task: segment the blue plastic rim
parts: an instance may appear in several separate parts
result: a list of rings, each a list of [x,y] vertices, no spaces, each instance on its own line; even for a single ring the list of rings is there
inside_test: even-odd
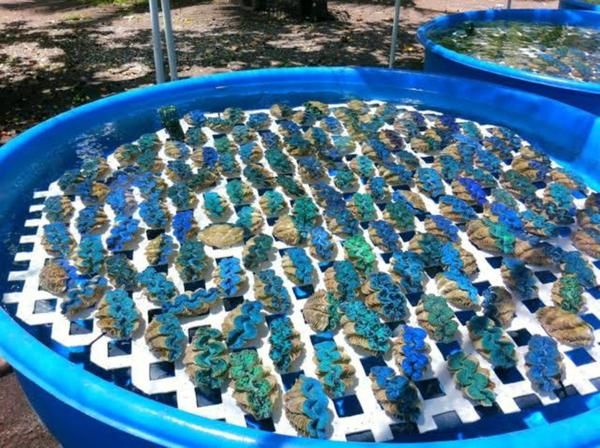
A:
[[[99,146],[107,151],[144,133],[156,131],[160,126],[156,113],[157,106],[177,104],[180,114],[195,108],[213,111],[229,106],[261,108],[280,101],[296,106],[309,98],[329,102],[346,101],[353,98],[386,100],[418,105],[455,114],[462,117],[510,127],[560,160],[586,174],[590,183],[600,184],[600,119],[586,112],[553,100],[481,82],[426,74],[365,68],[302,68],[239,72],[187,80],[132,91],[103,99],[62,114],[35,127],[9,142],[0,152],[0,241],[10,241],[22,224],[33,189],[45,185],[64,169],[75,164],[76,151]],[[162,404],[123,389],[84,370],[46,347],[0,308],[0,355],[8,360],[18,372],[25,390],[35,409],[64,446],[174,446],[211,446],[232,447],[270,446],[335,448],[340,442],[318,441],[275,434],[206,419]],[[504,448],[508,446],[591,447],[600,446],[600,408],[595,400],[587,412],[547,425],[485,438],[440,442],[397,444],[403,447],[473,447]],[[3,281],[11,264],[11,254],[4,249],[0,253],[0,290],[5,290]],[[365,447],[354,442],[347,442],[348,447]]]
[[[548,9],[518,10],[491,10],[474,11],[437,17],[418,29],[417,36],[426,49],[425,62],[425,71],[455,75],[501,84],[550,97],[600,115],[600,84],[568,80],[508,67],[474,58],[448,49],[429,40],[429,32],[443,30],[460,25],[466,22],[489,22],[501,20],[519,22],[579,26],[594,28],[600,28],[600,16],[594,12],[571,9],[552,10]]]
[[[600,5],[596,5],[589,3],[584,0],[560,0],[559,5],[559,9],[577,9],[595,11],[600,12]]]

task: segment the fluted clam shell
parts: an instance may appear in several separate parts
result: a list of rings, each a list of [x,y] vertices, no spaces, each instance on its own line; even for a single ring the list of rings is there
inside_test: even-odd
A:
[[[398,337],[393,340],[392,345],[392,355],[395,362],[399,369],[402,370],[402,364],[405,358],[404,353],[404,344],[403,331],[404,330],[400,329]],[[425,350],[420,352],[427,356],[428,360],[428,365],[432,364],[431,363],[431,358],[429,354],[432,348],[425,341]]]
[[[491,381],[490,376],[490,371],[487,369],[480,366],[477,368],[477,372],[478,372],[488,378],[488,383],[486,387],[487,389],[494,390],[496,385]],[[478,401],[476,397],[470,395],[468,388],[460,388],[463,394],[468,398],[476,402]],[[454,374],[453,377],[454,380],[457,385],[459,384],[456,374]]]
[[[408,250],[413,252],[417,254],[417,255],[421,255],[423,254],[423,250],[421,247],[420,243],[423,238],[424,234],[420,233],[417,233],[410,241],[409,243]]]
[[[390,400],[387,395],[385,389],[380,386],[375,380],[371,380],[371,386],[372,390],[375,397],[378,402],[387,414],[393,417],[398,418],[402,418],[404,417],[398,408],[397,404]],[[416,387],[412,384],[408,387],[414,388]],[[419,402],[419,407],[421,407],[421,402]]]
[[[531,147],[529,146],[523,146],[520,150],[519,152],[520,156],[526,159],[531,160],[535,160],[540,158],[541,154]]]
[[[202,352],[192,343],[187,345],[184,356],[183,361],[185,368],[185,370],[190,379],[194,382],[196,377],[200,374],[205,375],[211,375],[215,378],[216,372],[212,369],[208,370],[198,365],[195,358]],[[217,358],[229,363],[229,355],[224,345],[223,346],[224,352]],[[226,380],[228,376],[228,370],[224,369],[216,378],[222,382]],[[209,340],[209,342],[214,341],[222,342],[222,337]]]
[[[551,258],[543,248],[543,247],[533,245],[532,243],[526,240],[518,239],[515,244],[515,248],[514,252],[516,257],[528,264],[536,266],[553,267],[554,265]]]
[[[174,159],[180,158],[181,153],[180,149],[180,145],[183,145],[183,143],[170,140],[167,140],[164,145],[164,151],[167,156]]]
[[[422,304],[420,302],[416,309],[416,314],[418,323],[428,334],[431,339],[436,340],[436,330],[434,326],[429,322],[429,314]]]
[[[141,193],[142,197],[147,200],[155,194],[160,193],[160,197],[164,197],[165,194],[168,187],[167,184],[163,178],[158,176],[154,176],[153,179],[156,184],[156,187],[149,191],[144,191],[146,192]]]
[[[497,321],[501,326],[505,328],[509,327],[514,317],[516,306],[509,291],[502,287],[497,286],[493,287],[496,296],[495,304],[496,312],[492,315],[489,316]]]
[[[421,195],[418,193],[412,191],[406,190],[399,193],[416,209],[423,212],[427,212],[427,209]]]
[[[109,222],[109,220],[106,214],[103,209],[104,208],[98,208],[98,210],[95,217],[95,222],[89,231],[89,233],[100,233],[105,227]]]
[[[355,201],[350,201],[348,204],[348,209],[357,220],[362,220],[361,217],[360,211],[354,202]]]
[[[354,347],[365,351],[372,354],[377,354],[378,352],[374,351],[370,348],[368,339],[358,334],[356,330],[355,322],[350,320],[343,314],[341,318],[341,323],[345,338],[350,345]]]
[[[262,215],[259,210],[255,209],[254,209],[251,216],[251,221],[250,233],[253,235],[260,233],[264,224],[264,220]]]
[[[578,190],[581,188],[581,184],[572,178],[569,174],[564,171],[560,169],[552,169],[549,174],[551,181],[561,184],[568,188],[572,190]]]
[[[269,217],[273,216],[283,216],[283,215],[287,210],[287,206],[283,207],[280,211],[276,212],[278,213],[277,215],[273,215],[269,207],[267,196],[262,195],[259,200],[259,204],[265,215]]]
[[[265,289],[266,285],[262,281],[258,275],[254,275],[254,285],[253,289],[255,298],[263,304],[267,310],[271,312],[275,311],[275,309],[272,305],[272,301],[273,297],[267,293]]]
[[[426,217],[424,224],[426,233],[432,234],[434,236],[445,241],[448,241],[449,239],[446,233],[436,225],[436,224],[429,216],[427,219]]]
[[[378,234],[375,228],[371,227],[369,227],[368,232],[370,239],[374,245],[382,251],[387,253],[390,249],[384,243],[380,236]]]
[[[152,321],[148,326],[146,330],[145,337],[147,343],[150,349],[156,357],[160,359],[165,361],[169,361],[170,357],[171,349],[168,348],[168,336],[159,332],[160,324],[152,325],[156,321]]]
[[[270,111],[271,115],[278,119],[290,117],[293,112],[293,111],[290,107],[286,105],[275,104],[271,106]]]
[[[459,213],[454,210],[450,204],[440,203],[439,206],[440,213],[445,217],[457,224],[463,224],[467,223],[467,219],[466,219]]]
[[[584,203],[584,208],[595,212],[600,212],[600,193],[596,192],[591,192],[593,193],[589,194]]]
[[[538,180],[539,174],[539,170],[534,167],[530,166],[530,160],[526,158],[521,156],[516,156],[513,160],[511,167],[516,171],[528,178],[529,180],[534,181]]]
[[[592,218],[589,213],[586,213],[587,210],[579,210],[577,213],[577,221],[578,225],[584,229],[590,228],[600,232],[600,224],[593,222]]]
[[[222,332],[225,337],[230,333],[235,326],[234,322],[235,318],[241,314],[242,310],[242,306],[240,305],[235,308],[227,313],[222,323]]]
[[[282,257],[281,267],[282,266],[284,272],[289,279],[295,284],[299,285],[303,283],[296,275],[296,266],[287,254]]]
[[[306,400],[299,387],[293,386],[284,396],[284,406],[287,419],[297,432],[299,435],[307,437],[309,435],[306,429],[311,422],[304,412],[304,405]]]
[[[564,299],[561,293],[561,280],[555,281],[552,287],[551,292],[551,297],[554,304],[562,308],[561,305]],[[578,296],[582,299],[580,307],[578,311],[579,311],[585,306],[585,302],[581,296]],[[575,274],[563,274],[562,279],[566,279],[565,275],[575,277]]]
[[[457,180],[453,180],[451,184],[451,188],[454,195],[459,198],[463,200],[470,205],[477,205],[477,201],[473,199],[464,185]]]
[[[329,307],[325,291],[319,290],[312,295],[305,303],[302,312],[305,320],[312,330],[316,332],[321,332],[327,330],[330,322]]]
[[[552,337],[561,343],[572,346],[587,346],[592,344],[594,340],[593,328],[577,315],[563,310],[555,306],[540,308],[536,313],[537,318],[546,332]]]
[[[439,143],[441,142],[441,138],[434,129],[428,129],[423,132],[422,136],[412,138],[410,141],[411,149],[416,152],[424,153],[428,154],[432,154],[436,152],[431,149],[429,143],[424,139],[426,138],[431,139]]]
[[[62,214],[62,219],[59,220],[66,223],[70,221],[73,215],[75,210],[73,205],[71,201],[68,196],[63,195],[60,198],[61,207],[62,211],[61,216]]]
[[[380,315],[384,320],[388,319],[390,319],[386,317],[378,297],[378,293],[374,292],[365,297],[365,304],[371,309]]]
[[[42,239],[42,245],[48,254],[52,256],[59,257],[63,255],[60,252],[53,250],[52,246],[47,240],[45,236],[43,236]],[[75,247],[75,240],[71,237],[73,236],[69,235],[70,239],[69,244],[70,248],[70,252],[72,252]]]
[[[474,347],[485,359],[489,361],[491,357],[490,351],[485,349],[483,345],[483,338],[478,338],[471,332],[469,332],[470,337]],[[507,336],[503,334],[500,340],[512,344],[512,342]]]
[[[63,267],[53,261],[49,261],[41,270],[39,276],[39,288],[54,295],[62,295],[67,289],[67,282],[69,278],[67,273]]]
[[[600,242],[596,241],[593,236],[588,233],[585,229],[577,229],[572,236],[572,241],[575,247],[587,255],[591,257],[596,259],[600,259]]]
[[[505,265],[501,265],[501,275],[504,283],[507,288],[511,290],[516,291],[519,289],[519,285],[517,285],[516,280],[511,274],[511,271]],[[534,289],[535,289],[534,294],[536,290],[537,292],[537,286],[533,285]]]
[[[145,250],[145,255],[146,259],[150,265],[154,265],[158,264],[159,259],[162,253],[162,249],[161,247],[163,239],[163,234],[162,234],[150,240],[149,240]]]
[[[332,292],[334,295],[338,289],[338,283],[336,279],[336,273],[334,268],[332,267],[328,267],[330,268],[327,268],[324,274],[324,281],[326,289],[326,290]]]
[[[238,226],[234,226],[230,224],[213,224],[203,229],[199,233],[199,239],[205,244],[214,248],[223,249],[242,244],[244,240],[244,233],[242,228]]]
[[[469,276],[475,275],[479,270],[476,259],[473,254],[462,246],[458,245],[459,246],[455,246],[458,250],[460,254],[460,257],[463,263],[463,271]]]
[[[239,291],[243,290],[246,286],[248,279],[244,270],[240,271],[242,272],[238,272],[240,279],[237,285],[237,290]],[[221,282],[221,272],[220,265],[218,264],[213,273],[213,280],[216,286]],[[224,292],[219,288],[221,292],[219,293],[224,295]],[[255,278],[258,280],[258,277]]]
[[[97,320],[97,324],[100,329],[111,339],[120,339],[124,336],[120,332],[118,328],[114,324],[115,322],[108,309],[108,306],[102,299],[98,305],[98,309],[95,316]],[[136,333],[141,326],[142,322],[138,312],[138,318],[131,333]]]
[[[340,223],[338,222],[336,218],[328,215],[326,215],[325,220],[330,231],[336,235],[343,238],[350,236],[344,231],[344,226]]]
[[[234,390],[232,394],[237,403],[244,412],[256,418],[265,418],[260,416],[255,415],[253,410],[250,404],[248,393],[244,391]],[[269,383],[270,387],[269,394],[269,401],[272,407],[279,397],[280,393],[280,390],[277,382],[273,375],[266,371],[265,374],[265,380]]]
[[[378,168],[380,174],[384,179],[387,185],[394,186],[402,185],[404,183],[398,174],[394,172],[387,167],[382,165]],[[412,182],[409,184],[412,185]]]
[[[90,197],[82,197],[82,201],[86,204],[98,202],[99,203],[105,202],[106,198],[110,191],[109,187],[103,183],[99,182],[93,182],[91,188],[91,192]]]
[[[449,302],[456,307],[463,309],[478,309],[479,305],[471,300],[468,295],[467,291],[460,289],[458,284],[453,280],[447,278],[441,274],[437,274],[435,278],[439,293]]]
[[[477,247],[481,250],[493,253],[498,253],[499,251],[494,238],[492,237],[488,228],[483,221],[479,220],[469,221],[466,229],[469,240]]]
[[[273,236],[277,239],[282,241],[290,246],[294,246],[299,244],[301,239],[301,235],[296,228],[293,219],[290,215],[284,215],[280,216],[273,227]]]
[[[294,330],[291,335],[289,340],[291,343],[291,349],[289,353],[289,363],[290,367],[286,370],[289,371],[293,369],[292,367],[295,361],[296,361],[301,357],[304,352],[304,344],[300,338],[300,334],[298,331]],[[275,368],[282,373],[285,373],[280,368]]]
[[[195,183],[194,188],[195,191],[200,191],[206,188],[216,185],[219,179],[220,174],[218,170],[212,170],[203,173],[202,183],[198,182],[194,178]]]
[[[342,368],[340,375],[340,379],[344,384],[347,390],[353,387],[356,381],[356,376],[355,378],[356,371],[354,367],[352,366],[350,357],[348,356],[343,347],[337,346],[337,349],[341,356],[341,359],[335,364]],[[324,381],[325,376],[327,372],[319,370],[317,366],[316,372],[317,376],[322,383],[328,395],[332,397],[332,392]],[[318,361],[315,356],[313,360],[316,366],[319,365]]]

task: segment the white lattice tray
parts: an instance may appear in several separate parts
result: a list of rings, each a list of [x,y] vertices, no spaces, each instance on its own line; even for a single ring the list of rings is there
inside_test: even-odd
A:
[[[23,250],[16,254],[15,262],[28,262],[28,269],[9,273],[9,282],[15,291],[4,293],[3,300],[6,305],[16,307],[16,317],[29,326],[44,326],[51,331],[51,340],[70,350],[83,350],[83,357],[89,356],[92,370],[119,384],[175,406],[183,410],[212,419],[222,419],[232,424],[254,426],[284,434],[296,434],[279,406],[271,422],[255,422],[243,413],[232,397],[232,387],[224,388],[221,394],[208,397],[198,392],[186,374],[181,361],[172,365],[158,360],[150,351],[141,333],[129,341],[111,342],[94,323],[94,310],[71,322],[59,312],[61,300],[39,289],[38,275],[48,257],[41,244],[42,228],[49,221],[41,214],[43,198],[62,193],[55,182],[44,191],[37,191],[34,196],[35,204],[29,208],[33,216],[24,223],[29,233],[21,237]],[[496,373],[485,359],[476,354],[483,367],[489,368],[497,391],[496,412],[507,414],[518,412],[533,402],[544,405],[556,403],[560,400],[553,394],[541,395],[534,391],[526,375],[524,359],[529,335],[545,333],[533,314],[539,306],[551,305],[550,290],[553,279],[558,273],[546,269],[532,268],[535,272],[540,298],[524,302],[516,301],[516,316],[507,332],[517,345],[518,361],[514,369]],[[332,338],[349,354],[356,369],[357,384],[347,397],[330,402],[330,411],[334,414],[332,440],[353,439],[383,441],[393,439],[398,425],[378,404],[372,392],[368,371],[371,365],[385,364],[397,370],[389,352],[385,358],[360,356],[346,341],[340,330]],[[417,423],[419,433],[446,428],[450,425],[477,421],[485,414],[456,388],[446,367],[444,356],[458,344],[437,344],[428,337],[427,341],[431,347],[431,369],[417,385],[423,402],[423,412]],[[566,370],[565,388],[583,395],[595,392],[600,385],[600,349],[597,344],[589,348],[574,349],[559,344]],[[316,377],[313,344],[325,336],[314,334],[304,320],[301,312],[306,292],[297,290],[282,271],[280,251],[287,246],[276,240],[277,253],[271,267],[282,277],[293,302],[290,317],[304,344],[306,352],[298,369],[312,377]],[[498,258],[475,249],[462,229],[459,234],[461,245],[475,256],[480,272],[472,282],[483,290],[486,285],[504,285],[500,276]],[[233,298],[214,308],[206,316],[181,319],[182,327],[191,337],[195,328],[208,325],[220,328],[227,310],[238,304],[243,298]],[[595,290],[584,293],[587,307],[583,317],[594,326],[596,341],[600,336],[600,294]],[[457,310],[460,335],[459,344],[466,353],[475,353],[465,325],[474,312]],[[159,309],[136,291],[133,296],[146,324]],[[268,353],[267,329],[265,325],[256,348],[264,364],[275,372]],[[144,253],[147,242],[145,238],[133,254],[132,262],[140,272],[148,266]],[[229,256],[241,257],[241,246],[223,251],[206,247],[206,254],[214,260]],[[201,228],[210,223],[202,210],[203,198],[197,194],[199,202],[194,215]],[[275,375],[283,391],[291,386],[298,372],[284,375]],[[324,289],[323,274],[325,267],[311,259],[319,276],[312,289]],[[374,247],[379,271],[388,272],[390,267],[379,249]],[[183,293],[183,283],[171,263],[167,275]],[[430,212],[439,214],[438,205],[426,196],[421,195]],[[414,311],[416,301],[411,300],[408,324],[418,326]],[[554,242],[564,248],[574,250],[567,238],[557,238]],[[253,276],[248,274],[249,286],[243,297],[252,299]],[[333,235],[338,247],[337,258],[342,259],[344,254],[340,238]],[[426,293],[437,293],[435,282],[430,279],[426,286]],[[225,196],[226,179],[222,179],[215,190]],[[70,230],[78,242],[81,238],[72,219]],[[72,202],[78,212],[84,206],[78,197]],[[263,233],[272,234],[272,224],[265,222]],[[213,145],[212,132],[204,128],[209,138],[207,146]],[[114,215],[109,206],[104,209],[112,222]],[[118,167],[111,155],[108,160],[112,168]],[[417,231],[424,231],[423,222],[417,221]],[[146,229],[136,210],[134,217],[140,220],[140,227]],[[213,279],[207,279],[206,288],[214,286]],[[270,130],[277,133],[278,129],[274,120]],[[596,278],[600,278],[597,265],[593,265]],[[365,192],[365,185],[361,183],[358,192]],[[405,251],[409,242],[403,240],[402,246]],[[162,130],[159,135],[164,142],[166,135]],[[139,190],[135,189],[136,199],[140,202]],[[378,219],[382,219],[382,211],[377,209]],[[580,208],[584,199],[575,201]],[[451,194],[450,186],[446,184],[446,192]],[[361,229],[369,242],[367,230]],[[420,158],[423,166],[431,165]],[[159,156],[167,159],[162,149]],[[480,126],[486,136],[486,126]],[[101,237],[106,241],[107,231]],[[356,155],[361,151],[357,144]]]

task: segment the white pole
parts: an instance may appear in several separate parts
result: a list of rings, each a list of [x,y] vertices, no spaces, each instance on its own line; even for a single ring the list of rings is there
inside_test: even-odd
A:
[[[166,45],[169,68],[170,78],[172,81],[177,79],[177,60],[173,35],[171,15],[170,0],[161,0],[162,11]]]
[[[161,44],[160,35],[160,29],[158,13],[158,5],[157,0],[149,0],[149,5],[152,29],[152,40],[155,68],[156,84],[165,82],[165,77]]]
[[[401,0],[395,0],[395,7],[393,25],[392,33],[391,44],[389,59],[389,68],[392,68],[395,60],[395,56],[397,45],[398,30],[399,24],[400,10],[400,6]]]

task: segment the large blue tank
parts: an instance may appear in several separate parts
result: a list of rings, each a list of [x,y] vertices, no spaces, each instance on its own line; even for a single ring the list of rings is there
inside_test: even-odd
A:
[[[548,10],[550,9],[524,10],[516,9],[512,10],[496,10],[474,11],[437,17],[419,28],[417,35],[419,40],[425,47],[425,71],[462,76],[496,83],[547,96],[584,109],[596,114],[600,114],[600,84],[568,80],[512,68],[481,60],[447,49],[429,39],[429,33],[442,30],[469,22],[509,21],[592,27],[596,28],[600,27],[600,18],[595,12],[572,10]]]
[[[386,100],[418,105],[452,113],[471,119],[510,127],[585,177],[591,186],[600,184],[600,120],[589,113],[550,99],[481,82],[435,75],[377,69],[343,68],[300,68],[250,71],[204,77],[135,90],[103,99],[64,113],[31,129],[8,143],[0,152],[0,241],[11,243],[18,239],[18,229],[27,214],[27,203],[35,188],[46,185],[66,168],[75,164],[77,151],[98,145],[114,147],[144,132],[153,132],[160,128],[155,109],[166,104],[175,104],[181,113],[198,108],[209,111],[221,110],[226,107],[261,108],[280,101],[295,105],[309,99],[338,102],[353,98]],[[33,327],[24,327],[0,307],[0,355],[12,363],[35,410],[64,447],[146,446],[297,447],[304,446],[334,448],[341,444],[286,436],[235,426],[186,413],[123,389],[94,375],[42,343],[43,335]],[[406,444],[400,446],[504,448],[508,446],[589,447],[600,445],[600,406],[596,399],[586,403],[588,411],[556,422],[495,436],[454,441]],[[6,248],[0,252],[0,287],[10,267],[12,255]],[[363,444],[347,443],[358,448]]]
[[[584,0],[560,0],[559,5],[559,9],[575,9],[595,11],[600,12],[600,4],[593,4],[588,2]]]

